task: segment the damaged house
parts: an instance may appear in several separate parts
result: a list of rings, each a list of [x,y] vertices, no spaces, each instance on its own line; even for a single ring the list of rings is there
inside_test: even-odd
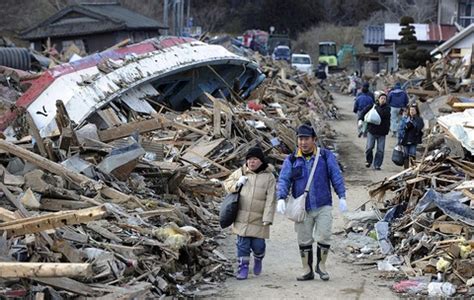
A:
[[[41,51],[49,39],[51,44],[59,51],[66,49],[72,45],[76,45],[83,53],[92,53],[104,50],[126,39],[130,39],[130,43],[137,43],[160,35],[159,30],[166,28],[157,21],[139,14],[117,4],[83,4],[70,6],[58,12],[44,21],[22,32],[21,38],[30,42],[33,49]]]

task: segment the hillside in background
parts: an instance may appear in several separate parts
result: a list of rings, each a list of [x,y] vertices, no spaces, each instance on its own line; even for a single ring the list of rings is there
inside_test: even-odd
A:
[[[278,32],[289,32],[293,39],[297,39],[300,34],[320,24],[330,24],[340,26],[355,26],[368,23],[397,22],[402,15],[411,14],[417,22],[434,21],[436,9],[434,1],[426,0],[315,0],[213,0],[191,0],[191,14],[195,20],[193,24],[202,26],[205,31],[214,32],[224,32],[238,34],[248,29],[256,28],[266,30],[271,26],[275,27]],[[34,25],[68,5],[86,1],[74,0],[1,0],[0,7],[2,14],[0,21],[0,34],[13,38],[23,30]],[[154,19],[162,21],[163,1],[151,0],[118,0],[122,5]],[[87,0],[88,3],[106,2],[103,0]]]

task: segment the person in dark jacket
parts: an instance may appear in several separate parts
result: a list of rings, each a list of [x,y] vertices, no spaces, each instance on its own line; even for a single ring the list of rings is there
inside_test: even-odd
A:
[[[360,116],[363,110],[367,107],[372,107],[374,103],[373,96],[374,95],[369,93],[369,84],[365,82],[362,88],[362,92],[358,94],[356,98],[354,103],[353,112],[356,113],[359,120],[358,125],[358,136],[361,137],[362,135],[366,136],[366,127],[367,129],[366,123],[365,125],[363,121],[360,121]]]
[[[365,93],[367,94],[372,98],[374,103],[375,103],[375,97],[373,92],[371,92],[370,88],[370,84],[368,82],[364,82],[366,83],[363,83],[361,92],[357,94],[357,96],[362,95],[360,94]],[[363,91],[365,90],[366,92]]]
[[[388,96],[388,103],[391,108],[391,126],[392,136],[395,138],[400,125],[401,115],[401,110],[406,107],[407,107],[409,100],[407,93],[402,89],[400,83],[396,83],[394,87],[390,92]]]
[[[327,63],[323,61],[319,61],[319,63],[317,67],[316,74],[317,78],[321,80],[321,84],[327,78],[328,70],[328,65]]]
[[[403,117],[400,123],[398,141],[399,144],[404,146],[405,158],[406,156],[405,165],[406,169],[409,165],[410,159],[416,159],[416,151],[417,145],[421,143],[423,134],[424,122],[420,115],[418,106],[414,103],[408,107],[408,111],[407,115]]]
[[[390,108],[387,102],[387,95],[381,92],[375,105],[375,108],[381,119],[380,125],[369,123],[367,127],[368,135],[365,154],[366,154],[366,167],[369,168],[373,164],[375,170],[380,170],[383,162],[385,147],[385,139],[390,130]],[[365,108],[362,112],[359,120],[363,120],[365,116],[373,106]],[[377,148],[374,160],[373,151],[375,143],[377,143]]]

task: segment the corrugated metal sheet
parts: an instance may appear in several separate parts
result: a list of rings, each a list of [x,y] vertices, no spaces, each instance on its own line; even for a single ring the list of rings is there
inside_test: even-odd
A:
[[[151,114],[156,113],[155,109],[144,99],[147,97],[155,96],[159,95],[158,91],[150,84],[144,84],[127,92],[123,94],[120,98],[128,107],[137,112],[147,114]]]
[[[25,48],[9,47],[0,47],[0,65],[16,69],[25,70],[31,70],[31,59],[29,51]]]
[[[386,23],[385,25],[384,23],[384,28],[385,40],[388,41],[397,41],[401,39],[401,35],[400,37],[399,33],[401,30],[402,26],[401,26],[397,23]],[[412,24],[415,28],[415,34],[417,38],[418,41],[428,41],[429,39],[429,35],[428,33],[429,29],[429,25],[427,24]]]
[[[415,34],[418,41],[431,42],[442,42],[447,40],[456,34],[457,31],[455,26],[449,25],[425,24],[412,24],[415,28]],[[397,41],[401,39],[400,32],[402,27],[398,24],[394,23],[387,23],[384,25],[385,33],[385,41]]]
[[[429,40],[432,41],[442,41],[442,42],[446,41],[452,37],[457,34],[457,29],[455,26],[451,25],[440,25],[432,23],[429,27]]]
[[[384,26],[366,26],[364,30],[364,46],[378,46],[383,45],[385,44],[384,37]]]

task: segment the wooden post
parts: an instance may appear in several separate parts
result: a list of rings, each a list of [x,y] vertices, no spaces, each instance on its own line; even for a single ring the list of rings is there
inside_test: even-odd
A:
[[[44,157],[48,156],[47,155],[46,149],[43,140],[35,123],[33,119],[28,111],[25,113],[29,128],[30,133],[35,140],[41,155]]]
[[[216,138],[221,136],[221,115],[220,102],[221,101],[217,100],[215,101],[214,102],[213,118],[214,128],[214,137],[216,137]]]
[[[87,263],[31,263],[9,262],[0,262],[0,278],[19,278],[42,277],[73,277],[92,276],[92,269],[91,264]]]

